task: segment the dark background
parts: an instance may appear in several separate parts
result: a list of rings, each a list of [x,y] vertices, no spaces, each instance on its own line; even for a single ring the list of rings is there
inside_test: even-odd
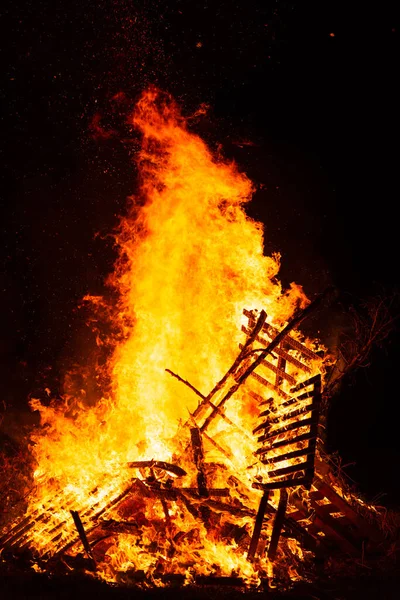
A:
[[[67,362],[84,361],[93,343],[78,305],[85,293],[104,293],[104,278],[111,271],[115,255],[110,234],[124,210],[127,196],[135,192],[135,170],[132,161],[137,144],[123,122],[141,90],[153,83],[174,95],[188,115],[202,103],[209,104],[209,114],[192,125],[214,147],[219,143],[259,187],[248,213],[266,223],[266,251],[282,252],[282,280],[300,282],[311,297],[332,282],[346,297],[358,299],[389,293],[398,286],[397,148],[398,138],[397,47],[398,31],[391,3],[297,2],[241,0],[131,1],[33,1],[2,4],[2,106],[2,211],[0,224],[2,237],[0,374],[3,430],[17,437],[29,419],[26,409],[29,394],[40,396],[46,383],[56,389]],[[400,447],[397,424],[399,337],[398,329],[387,341],[385,349],[373,351],[370,367],[355,373],[332,402],[328,431],[328,448],[339,451],[351,475],[370,498],[383,493],[380,503],[399,505],[400,493],[397,481]]]

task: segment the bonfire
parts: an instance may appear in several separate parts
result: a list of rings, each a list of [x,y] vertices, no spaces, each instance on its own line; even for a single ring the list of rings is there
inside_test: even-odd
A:
[[[251,587],[279,578],[287,584],[309,576],[317,557],[336,555],[358,557],[377,549],[384,539],[377,520],[378,509],[366,504],[347,487],[324,452],[324,422],[329,395],[325,389],[335,364],[331,352],[318,340],[303,336],[300,325],[317,311],[327,311],[334,294],[330,289],[311,301],[296,282],[284,290],[278,279],[281,257],[263,255],[263,225],[249,218],[244,210],[254,191],[253,183],[235,165],[212,152],[201,138],[192,133],[173,100],[152,88],[139,98],[130,123],[141,135],[142,145],[136,156],[140,184],[115,235],[120,254],[108,283],[118,294],[118,302],[111,307],[100,297],[87,297],[94,314],[106,314],[118,334],[97,343],[109,346],[108,360],[92,375],[105,382],[102,398],[92,406],[71,395],[45,404],[32,398],[30,407],[40,413],[41,427],[31,433],[34,464],[33,486],[13,520],[4,526],[0,543],[3,561],[23,555],[33,568],[46,571],[84,569],[89,575],[112,582],[165,584],[172,580],[187,584],[216,579]]]

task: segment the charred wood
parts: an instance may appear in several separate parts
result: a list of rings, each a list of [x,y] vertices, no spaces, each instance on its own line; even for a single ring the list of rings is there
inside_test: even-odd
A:
[[[272,464],[288,460],[295,458],[314,454],[315,450],[315,443],[305,448],[276,456],[270,458],[262,459],[263,464]]]
[[[276,437],[287,432],[296,430],[313,424],[318,422],[318,412],[313,417],[292,423],[282,427],[267,434],[263,436],[258,438],[257,442],[265,442],[271,440]],[[315,437],[316,433],[313,433],[313,437]]]
[[[287,413],[285,413],[275,418],[271,418],[259,425],[253,430],[253,434],[255,434],[263,429],[266,429],[277,423],[281,423],[289,420],[303,414],[311,413],[317,411],[320,407],[309,404],[306,406]],[[301,426],[302,420],[296,421],[299,427]]]
[[[270,445],[263,448],[258,449],[255,454],[257,455],[261,455],[265,454],[271,450],[283,447],[297,443],[317,438],[316,437],[316,434],[308,432],[309,433],[302,434],[293,438],[288,438],[271,443]]]
[[[265,514],[268,503],[269,496],[269,492],[265,491],[261,497],[257,514],[247,556],[247,559],[252,562],[254,559],[256,554],[261,532]]]
[[[293,385],[295,385],[296,381],[294,377],[289,374],[285,372],[284,367],[285,362],[279,355],[278,364],[281,366],[276,366],[271,363],[265,359],[261,361],[261,365],[265,367],[277,375],[275,384],[278,388],[282,380],[286,380]],[[239,348],[243,348],[243,344],[239,344]]]
[[[272,561],[275,559],[277,549],[285,517],[288,500],[288,494],[286,489],[282,489],[280,493],[280,497],[277,512],[275,518],[269,546],[267,554],[269,559]]]
[[[86,533],[79,515],[78,511],[70,510],[76,528],[85,551],[88,557],[92,564],[93,570],[97,569],[96,568],[96,564],[92,552],[90,545],[87,538]]]
[[[200,497],[208,497],[209,494],[207,488],[207,480],[206,475],[204,471],[204,457],[203,448],[200,429],[196,428],[191,428],[190,432],[191,434],[191,438],[194,462],[197,470],[198,471],[197,476],[198,492]]]

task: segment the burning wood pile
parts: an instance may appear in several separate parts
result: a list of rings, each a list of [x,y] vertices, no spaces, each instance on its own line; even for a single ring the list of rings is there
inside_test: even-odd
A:
[[[323,345],[305,338],[297,326],[327,299],[327,293],[310,304],[296,284],[285,294],[276,280],[279,259],[263,256],[261,227],[247,218],[241,205],[251,196],[252,184],[231,165],[216,161],[201,140],[189,132],[170,100],[159,107],[159,94],[152,89],[140,99],[133,122],[145,136],[138,162],[142,172],[142,193],[146,200],[138,212],[136,206],[122,222],[117,240],[122,252],[112,281],[122,296],[116,319],[122,334],[105,369],[113,383],[112,392],[91,409],[72,399],[46,406],[33,400],[33,408],[40,411],[43,428],[33,436],[36,460],[35,485],[24,514],[3,531],[0,543],[3,559],[24,555],[37,569],[86,569],[109,581],[166,583],[177,577],[182,583],[203,582],[208,578],[224,578],[231,583],[258,585],[276,575],[287,581],[303,578],[303,566],[314,562],[316,557],[341,553],[358,556],[381,542],[381,534],[360,513],[361,501],[344,493],[323,456],[324,379],[328,366]],[[219,381],[206,396],[200,389],[210,389],[210,382]],[[227,308],[221,309],[219,299],[227,299]]]
[[[11,528],[0,540],[4,555],[30,552],[37,563],[43,567],[62,561],[69,569],[83,564],[89,570],[102,569],[108,549],[118,540],[138,548],[138,556],[145,554],[158,559],[152,563],[151,576],[166,581],[184,567],[186,575],[196,568],[193,559],[174,573],[177,556],[190,539],[200,535],[199,527],[220,544],[234,545],[249,562],[249,569],[234,570],[238,582],[245,571],[267,577],[275,560],[289,552],[295,556],[307,552],[314,554],[338,550],[351,555],[359,555],[367,544],[378,544],[382,535],[362,517],[357,510],[325,480],[326,466],[318,456],[317,444],[320,440],[318,428],[322,400],[321,373],[311,376],[310,361],[321,362],[321,357],[289,333],[316,305],[316,301],[280,332],[268,324],[264,310],[257,316],[255,312],[243,310],[248,322],[241,328],[246,337],[231,368],[208,395],[204,396],[189,383],[167,369],[169,373],[191,388],[202,400],[179,433],[181,452],[172,463],[154,460],[130,462],[125,466],[132,471],[121,493],[121,481],[117,473],[118,486],[110,479],[90,492],[91,500],[78,503],[75,496],[62,493],[56,498],[50,498]],[[229,429],[250,436],[225,414],[226,405],[240,387],[258,403],[260,424],[253,429],[258,447],[253,456],[257,463],[268,466],[263,476],[257,474],[252,482],[227,468],[233,449],[216,441],[208,432],[220,419]],[[208,448],[224,456],[227,461],[224,465],[208,459]],[[190,522],[192,528],[179,529],[176,522],[177,510],[181,513],[180,519]],[[130,572],[132,581],[145,575],[145,568]],[[155,531],[153,539],[147,538],[146,531],[150,527]],[[83,549],[86,555],[86,563],[78,558]],[[152,511],[158,516],[152,521],[149,517]],[[290,386],[290,392],[284,390],[283,382]],[[61,509],[54,511],[58,502],[62,504]],[[211,570],[219,571],[216,565],[210,565]],[[179,483],[190,480],[189,486]],[[188,467],[188,456],[193,468]],[[299,374],[300,383],[293,373]]]

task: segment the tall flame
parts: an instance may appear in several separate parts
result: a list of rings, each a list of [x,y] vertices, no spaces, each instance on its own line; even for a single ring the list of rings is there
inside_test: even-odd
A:
[[[190,131],[175,102],[169,96],[150,88],[141,97],[132,116],[132,126],[141,133],[142,146],[136,157],[140,177],[137,194],[131,200],[127,214],[121,221],[117,236],[120,255],[110,282],[118,289],[120,300],[113,319],[123,334],[114,349],[107,368],[112,380],[111,391],[94,407],[80,406],[78,402],[54,402],[46,407],[36,400],[32,401],[33,408],[39,410],[44,428],[33,436],[38,467],[35,476],[38,484],[36,494],[31,498],[30,514],[34,517],[46,507],[53,511],[54,525],[40,525],[31,538],[38,548],[51,547],[54,532],[68,518],[72,532],[71,518],[65,508],[70,498],[87,515],[90,507],[101,507],[117,496],[132,476],[124,470],[127,463],[140,460],[173,461],[178,448],[178,426],[196,407],[197,398],[193,391],[168,375],[164,369],[172,369],[206,396],[235,360],[242,335],[240,328],[243,308],[267,310],[269,323],[281,327],[290,317],[297,306],[305,306],[307,300],[301,288],[293,283],[285,293],[276,278],[279,268],[279,255],[268,257],[263,255],[263,225],[246,216],[245,207],[254,192],[253,184],[235,165],[210,150],[202,139]],[[239,424],[239,434],[226,429],[225,421],[213,430],[216,437],[224,435],[242,481],[251,482],[247,467],[253,458],[254,442],[250,436],[256,416],[255,404],[240,395],[227,406],[227,414]],[[217,539],[210,539],[200,522],[201,536],[188,554],[194,564],[202,557],[205,573],[208,561],[224,563],[226,572],[233,569],[245,574],[253,571],[243,553]],[[122,534],[114,545],[113,566],[121,568],[154,563],[154,559],[129,542],[130,536]],[[196,525],[173,509],[169,518],[185,533]],[[162,505],[147,507],[148,521],[164,519]],[[256,509],[258,498],[255,494],[251,510]],[[189,473],[187,485],[193,485],[193,474]],[[235,520],[245,525],[247,516]],[[212,485],[222,485],[215,478]]]
[[[134,323],[112,357],[113,398],[92,410],[83,410],[71,421],[57,408],[46,409],[35,403],[51,430],[35,439],[40,471],[59,477],[67,472],[76,477],[78,462],[82,473],[101,472],[113,458],[119,462],[138,459],[167,458],[173,451],[171,444],[179,419],[185,419],[197,402],[194,394],[165,373],[166,367],[177,371],[203,393],[207,393],[227,369],[236,355],[240,336],[239,324],[243,307],[267,310],[269,321],[281,324],[288,319],[299,302],[304,304],[305,297],[300,287],[294,284],[285,294],[276,278],[279,268],[279,256],[267,257],[263,255],[263,226],[246,215],[244,207],[250,200],[255,187],[236,165],[213,154],[201,138],[190,131],[175,102],[154,88],[142,94],[132,118],[132,123],[142,134],[142,147],[137,157],[140,176],[140,190],[131,203],[128,215],[122,220],[118,239],[120,257],[112,280],[121,292],[120,312],[115,318],[121,323]]]

